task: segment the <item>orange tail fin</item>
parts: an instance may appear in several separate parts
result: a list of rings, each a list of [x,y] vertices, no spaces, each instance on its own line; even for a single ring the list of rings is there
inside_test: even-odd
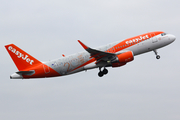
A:
[[[41,62],[36,59],[21,49],[13,44],[8,44],[10,45],[6,45],[5,48],[6,48],[8,52],[15,64],[19,71],[22,71],[26,69],[27,68],[29,68],[41,63]]]

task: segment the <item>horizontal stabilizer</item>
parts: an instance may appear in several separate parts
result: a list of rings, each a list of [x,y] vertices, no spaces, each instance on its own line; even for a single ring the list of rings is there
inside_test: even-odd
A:
[[[29,71],[20,71],[16,72],[17,74],[22,75],[32,75],[36,72],[33,70]]]

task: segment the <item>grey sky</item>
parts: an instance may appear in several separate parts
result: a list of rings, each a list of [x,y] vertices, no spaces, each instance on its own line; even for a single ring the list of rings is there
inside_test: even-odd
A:
[[[4,1],[0,0],[0,50],[1,56],[0,69],[1,73],[0,88],[0,120],[37,120],[41,119],[46,120],[98,120],[117,120],[121,119],[126,120],[139,120],[143,119],[150,120],[154,119],[169,120],[180,120],[180,70],[180,63],[179,46],[180,18],[179,13],[180,9],[178,0],[129,0],[125,1],[113,0],[93,0],[89,1],[77,0],[63,0],[59,1],[53,0],[33,0],[29,1],[19,0],[12,0]],[[154,53],[152,52],[137,56],[133,62],[129,63],[125,66],[117,68],[108,68],[109,72],[106,76],[99,78],[97,74],[99,69],[90,70],[86,72],[82,72],[68,76],[45,79],[21,80],[10,80],[8,76],[17,71],[17,69],[3,46],[12,42],[39,60],[44,61],[59,58],[62,54],[69,55],[84,50],[77,41],[79,39],[89,46],[96,47],[151,31],[163,31],[176,35],[176,41],[168,46],[163,48],[158,51],[161,56],[161,60],[156,60]]]

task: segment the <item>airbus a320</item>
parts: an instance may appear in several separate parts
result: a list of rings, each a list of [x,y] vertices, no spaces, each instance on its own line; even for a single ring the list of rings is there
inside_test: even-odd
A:
[[[159,31],[155,31],[157,32],[151,32],[140,35],[123,40],[112,43],[109,44],[95,49],[87,46],[79,40],[78,41],[80,44],[85,50],[86,51],[81,52],[71,55],[67,56],[63,55],[63,57],[58,59],[45,62],[40,61],[30,55],[15,45],[13,44],[6,45],[5,47],[15,64],[19,71],[14,73],[9,77],[12,79],[20,79],[39,78],[54,77],[68,75],[76,73],[82,71],[97,68],[99,68],[98,76],[101,77],[107,74],[108,72],[107,68],[110,67],[121,67],[134,60],[134,56],[142,54],[147,52],[154,51],[155,54],[157,59],[160,59],[160,55],[158,54],[157,49],[161,48],[175,41],[176,37],[174,35],[165,33],[166,32]]]

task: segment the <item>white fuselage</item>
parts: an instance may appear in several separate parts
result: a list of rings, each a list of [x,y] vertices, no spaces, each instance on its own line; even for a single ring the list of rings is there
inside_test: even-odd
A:
[[[95,64],[95,61],[92,62],[86,65],[81,67],[83,64],[93,59],[87,51],[82,52],[78,53],[66,57],[62,57],[62,58],[46,62],[43,63],[52,68],[61,75],[66,75],[90,69],[100,67]],[[175,36],[168,34],[163,36],[160,34],[158,35],[147,39],[141,42],[135,41],[135,43],[131,43],[131,44],[135,44],[119,51],[115,52],[115,54],[119,54],[128,51],[132,51],[134,55],[135,56],[140,54],[158,49],[167,45],[171,43],[175,40]],[[123,41],[119,41],[100,47],[98,47],[97,50],[103,51],[107,51],[108,49],[125,40],[121,40]],[[123,48],[124,44],[123,46],[117,46]],[[118,49],[114,47],[114,51],[116,49]],[[51,71],[46,71],[49,72]]]

